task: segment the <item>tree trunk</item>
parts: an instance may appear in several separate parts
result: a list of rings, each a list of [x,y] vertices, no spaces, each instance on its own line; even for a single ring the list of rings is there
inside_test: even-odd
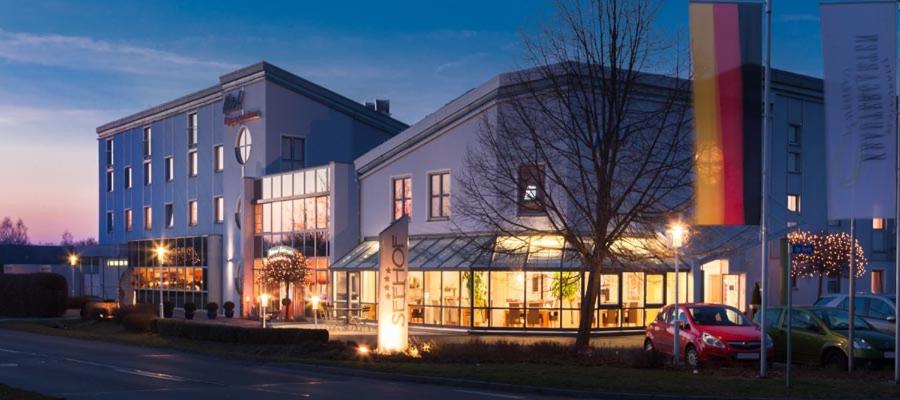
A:
[[[600,281],[600,268],[592,266],[590,270],[590,276],[585,294],[582,298],[580,312],[579,326],[574,349],[577,354],[584,354],[589,351],[590,345],[590,338],[592,325],[594,321],[595,309],[594,305],[596,304],[599,297]]]
[[[820,299],[822,295],[823,275],[821,274],[819,274],[818,279],[817,300],[819,297]]]

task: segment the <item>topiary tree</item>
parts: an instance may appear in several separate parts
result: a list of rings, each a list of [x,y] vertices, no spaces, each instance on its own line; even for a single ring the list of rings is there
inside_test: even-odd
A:
[[[303,301],[305,288],[310,284],[310,279],[311,275],[307,259],[300,253],[292,249],[276,252],[271,254],[263,260],[263,266],[258,277],[258,282],[266,286],[284,284],[288,293],[290,293],[291,285],[299,285],[300,291],[300,310],[304,309]]]
[[[793,277],[813,277],[818,278],[817,298],[822,296],[823,278],[828,277],[849,277],[849,271],[851,246],[855,248],[854,262],[856,278],[864,275],[867,262],[864,251],[858,240],[852,239],[848,233],[842,232],[821,232],[795,231],[788,235],[789,244],[810,244],[814,247],[812,255],[799,254],[792,257],[791,272]]]

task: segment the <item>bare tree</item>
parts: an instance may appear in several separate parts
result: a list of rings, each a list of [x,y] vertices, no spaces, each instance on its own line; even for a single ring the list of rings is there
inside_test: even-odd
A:
[[[31,243],[28,236],[28,228],[20,218],[14,225],[10,217],[5,217],[1,223],[0,221],[0,244],[21,245],[27,245]]]
[[[587,288],[580,301],[580,318],[575,350],[587,354],[594,311],[600,292],[600,273],[605,267],[664,256],[658,233],[690,206],[692,151],[689,133],[689,80],[678,78],[682,71],[679,48],[651,32],[656,8],[649,0],[591,0],[558,3],[558,19],[525,42],[532,67],[518,74],[510,94],[496,106],[496,113],[485,118],[476,145],[469,148],[460,182],[463,194],[455,210],[465,223],[485,227],[498,235],[560,237],[563,251],[587,271]]]

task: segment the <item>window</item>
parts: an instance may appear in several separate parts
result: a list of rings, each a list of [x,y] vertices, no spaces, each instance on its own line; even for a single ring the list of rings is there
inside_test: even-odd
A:
[[[188,210],[189,216],[188,220],[190,226],[196,226],[198,223],[198,206],[196,200],[192,200],[188,202]]]
[[[114,216],[113,212],[109,211],[106,214],[106,228],[107,232],[112,232],[114,227]]]
[[[220,172],[224,170],[224,148],[221,144],[214,147],[214,172]]]
[[[220,196],[214,198],[215,222],[218,223],[224,223],[224,198]]]
[[[885,219],[883,218],[873,218],[872,223],[872,229],[875,230],[884,230],[885,228]]]
[[[166,181],[173,181],[174,179],[174,158],[170,156],[165,159],[165,169]]]
[[[108,170],[106,174],[106,191],[111,193],[114,189],[114,171],[112,170]]]
[[[448,172],[429,174],[430,195],[429,218],[433,220],[448,219],[450,212],[450,173]]]
[[[126,189],[129,189],[133,187],[132,174],[132,168],[130,167],[125,167],[124,170],[124,184]]]
[[[880,253],[885,251],[885,237],[886,239],[885,230],[885,218],[873,218],[872,223],[872,248],[873,252]]]
[[[840,293],[840,287],[841,287],[840,283],[840,278],[836,277],[831,277],[828,279],[827,286],[827,293],[831,294]]]
[[[143,209],[144,215],[144,229],[147,230],[151,230],[152,228],[152,208],[150,207],[144,207],[144,211]]]
[[[124,214],[125,230],[130,232],[133,228],[133,219],[132,210],[130,209],[124,209]]]
[[[239,133],[238,138],[236,145],[235,151],[237,160],[243,166],[249,159],[251,153],[252,143],[252,138],[250,132],[246,127],[242,127]]]
[[[871,292],[874,294],[880,294],[884,293],[884,270],[871,270]]]
[[[798,125],[792,124],[788,126],[787,138],[788,136],[788,143],[794,145],[799,145],[801,137],[801,127]]]
[[[397,220],[404,216],[404,215],[411,218],[412,214],[412,202],[411,177],[404,177],[402,178],[395,178],[392,180],[393,192],[393,219]]]
[[[113,139],[107,139],[106,142],[106,162],[107,166],[110,166],[114,164],[114,143]]]
[[[801,173],[801,158],[799,152],[790,151],[788,152],[787,167],[787,171],[790,173]]]
[[[800,213],[800,194],[788,194],[787,197],[787,209],[792,212],[796,213]]]
[[[532,213],[541,211],[544,198],[544,180],[543,167],[536,165],[524,165],[519,167],[518,175],[519,185],[519,213]]]
[[[149,161],[145,161],[143,165],[143,173],[144,185],[150,185],[152,182],[152,163]]]
[[[305,138],[282,136],[282,170],[292,170],[302,168],[305,166]]]
[[[166,227],[169,228],[173,228],[174,226],[174,208],[173,204],[169,203],[165,205],[165,209]]]
[[[151,156],[152,148],[151,144],[152,138],[152,131],[150,127],[143,128],[143,155],[145,159]]]
[[[197,151],[192,151],[188,153],[189,167],[189,176],[194,177],[198,175],[198,156]]]
[[[187,129],[188,137],[188,147],[193,148],[197,146],[198,140],[198,122],[197,113],[195,112],[188,115],[188,125]]]

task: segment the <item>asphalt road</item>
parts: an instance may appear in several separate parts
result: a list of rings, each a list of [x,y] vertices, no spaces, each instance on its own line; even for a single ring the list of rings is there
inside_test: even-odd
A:
[[[15,331],[0,330],[0,383],[67,399],[208,399],[290,399],[294,398],[343,399],[426,399],[430,400],[503,399],[548,399],[559,398],[472,388],[432,385],[340,375],[318,371],[314,367],[292,368],[167,350],[33,334]]]

